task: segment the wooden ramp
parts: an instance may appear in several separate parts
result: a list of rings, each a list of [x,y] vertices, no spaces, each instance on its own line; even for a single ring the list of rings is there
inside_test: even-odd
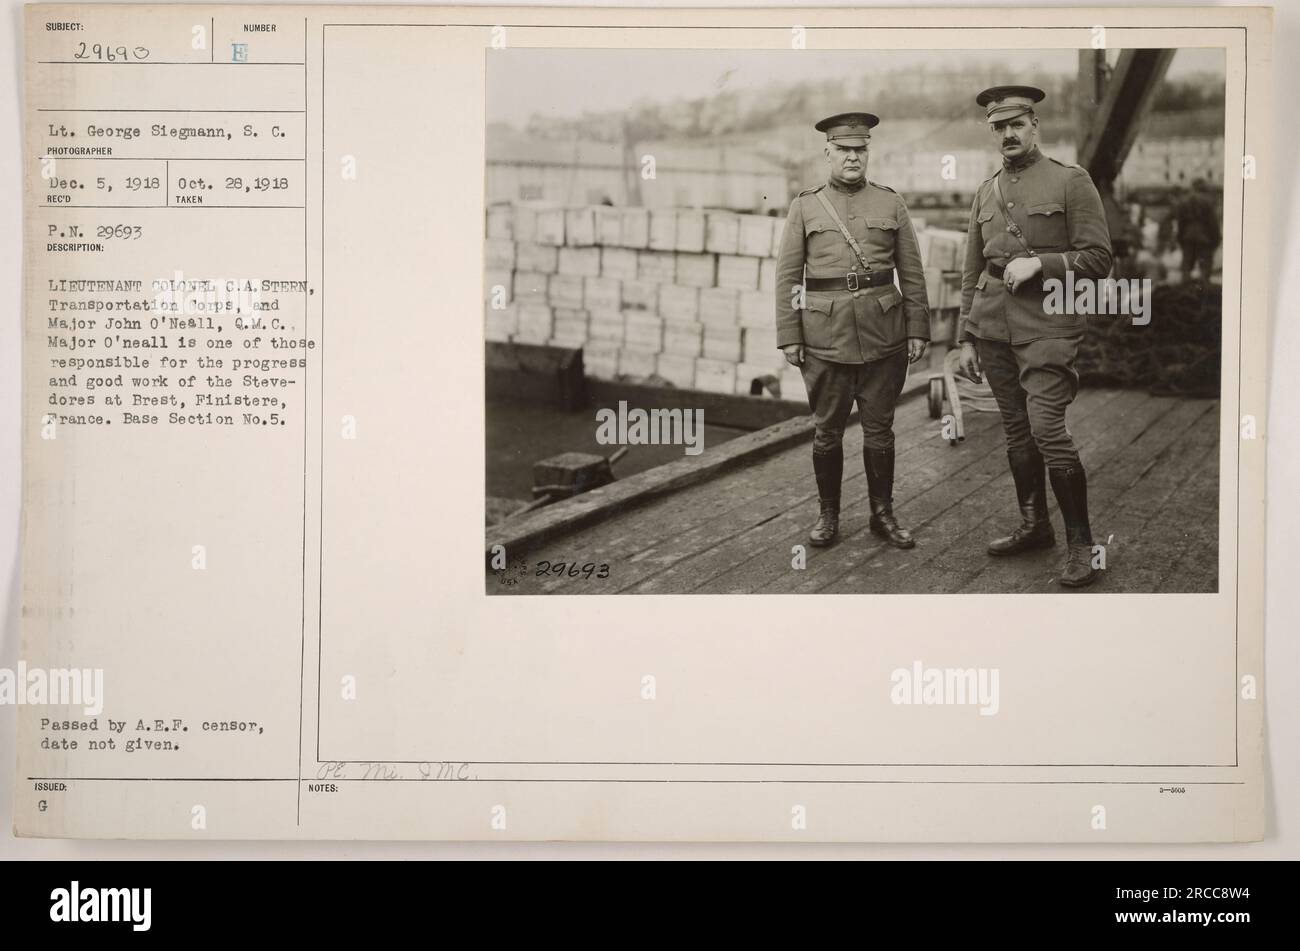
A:
[[[857,426],[847,432],[840,540],[829,549],[806,548],[806,568],[792,568],[792,546],[806,545],[806,532],[818,514],[809,442],[665,496],[553,541],[528,554],[507,572],[510,584],[488,571],[488,594],[879,593],[1067,592],[1053,582],[1064,556],[1063,529],[1053,501],[1052,514],[1058,537],[1055,550],[997,559],[985,554],[987,540],[1012,528],[1019,518],[997,414],[967,414],[965,441],[954,448],[941,438],[939,422],[928,417],[924,399],[912,398],[900,406],[896,421],[897,448],[895,512],[918,540],[911,551],[893,550],[867,530],[868,509]],[[1142,390],[1082,390],[1067,417],[1089,475],[1091,519],[1095,541],[1106,544],[1106,571],[1098,583],[1082,592],[1212,592],[1217,590],[1219,416],[1217,400],[1151,396]],[[578,564],[579,577],[549,573],[557,563]],[[607,578],[600,567],[583,578],[582,565],[608,565]]]

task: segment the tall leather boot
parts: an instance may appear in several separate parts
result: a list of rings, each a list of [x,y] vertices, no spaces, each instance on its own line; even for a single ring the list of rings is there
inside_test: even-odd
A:
[[[843,467],[843,446],[837,446],[832,450],[823,452],[813,451],[813,464],[820,504],[819,518],[809,533],[809,543],[815,547],[827,547],[837,538]]]
[[[909,531],[900,527],[892,512],[892,493],[894,477],[895,457],[894,449],[876,450],[863,447],[864,465],[868,483],[868,491],[871,514],[869,529],[875,534],[887,540],[890,545],[902,549],[913,549],[916,544]]]
[[[1078,465],[1067,468],[1049,468],[1049,476],[1065,525],[1068,549],[1067,560],[1058,579],[1059,584],[1066,587],[1082,587],[1093,583],[1100,572],[1092,567],[1093,541],[1090,529],[1087,504],[1087,483],[1084,469]]]
[[[1047,508],[1045,465],[1040,453],[1035,448],[1027,450],[1010,450],[1007,454],[1013,476],[1022,522],[1010,535],[995,539],[988,545],[987,552],[992,555],[1009,555],[1053,546],[1055,539]]]

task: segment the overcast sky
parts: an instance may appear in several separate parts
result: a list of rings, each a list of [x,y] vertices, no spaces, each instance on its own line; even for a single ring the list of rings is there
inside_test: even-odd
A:
[[[707,97],[726,90],[755,90],[802,81],[892,72],[926,66],[1000,67],[1008,82],[1032,82],[1037,74],[1073,74],[1077,68],[1077,50],[998,51],[805,51],[657,50],[543,50],[510,48],[492,53],[488,60],[487,119],[522,126],[533,113],[565,118],[588,112],[618,111],[637,101],[666,101]],[[1184,49],[1175,54],[1169,73],[1170,78],[1202,71],[1224,74],[1224,57],[1221,49]]]

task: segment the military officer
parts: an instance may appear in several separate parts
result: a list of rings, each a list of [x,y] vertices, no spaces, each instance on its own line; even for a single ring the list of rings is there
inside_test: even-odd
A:
[[[1045,280],[1065,281],[1068,271],[1076,284],[1107,277],[1113,258],[1100,194],[1085,169],[1044,156],[1039,149],[1039,119],[1034,108],[1046,94],[1031,86],[999,86],[984,90],[977,97],[1002,158],[1001,169],[979,187],[972,206],[963,276],[959,337],[963,370],[976,379],[986,375],[999,408],[1022,521],[1008,536],[990,542],[989,554],[1006,555],[1054,546],[1055,538],[1047,510],[1045,467],[1065,525],[1068,555],[1058,583],[1077,588],[1095,581],[1085,471],[1066,424],[1066,409],[1077,393],[1076,355],[1085,327],[1084,315],[1053,313],[1062,308],[1046,306]]]
[[[913,548],[916,542],[893,515],[894,448],[893,417],[909,364],[924,356],[929,340],[929,311],[919,245],[903,199],[890,188],[867,180],[870,131],[880,120],[866,112],[844,112],[819,121],[814,128],[826,134],[827,183],[800,193],[791,204],[778,257],[776,282],[777,344],[789,362],[802,370],[814,419],[813,464],[821,511],[809,537],[810,545],[829,546],[837,536],[843,466],[842,439],[845,425],[856,401],[863,432],[863,455],[871,513],[869,529],[897,548]]]

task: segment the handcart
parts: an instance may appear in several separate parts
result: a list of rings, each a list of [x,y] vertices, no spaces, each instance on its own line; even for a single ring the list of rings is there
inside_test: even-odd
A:
[[[942,373],[932,374],[929,382],[928,405],[929,414],[932,419],[940,419],[944,414],[944,404],[948,404],[953,420],[953,425],[947,438],[952,447],[964,439],[964,412],[997,412],[998,408],[987,380],[976,382],[962,372],[960,365],[960,348],[952,348],[944,357]]]

